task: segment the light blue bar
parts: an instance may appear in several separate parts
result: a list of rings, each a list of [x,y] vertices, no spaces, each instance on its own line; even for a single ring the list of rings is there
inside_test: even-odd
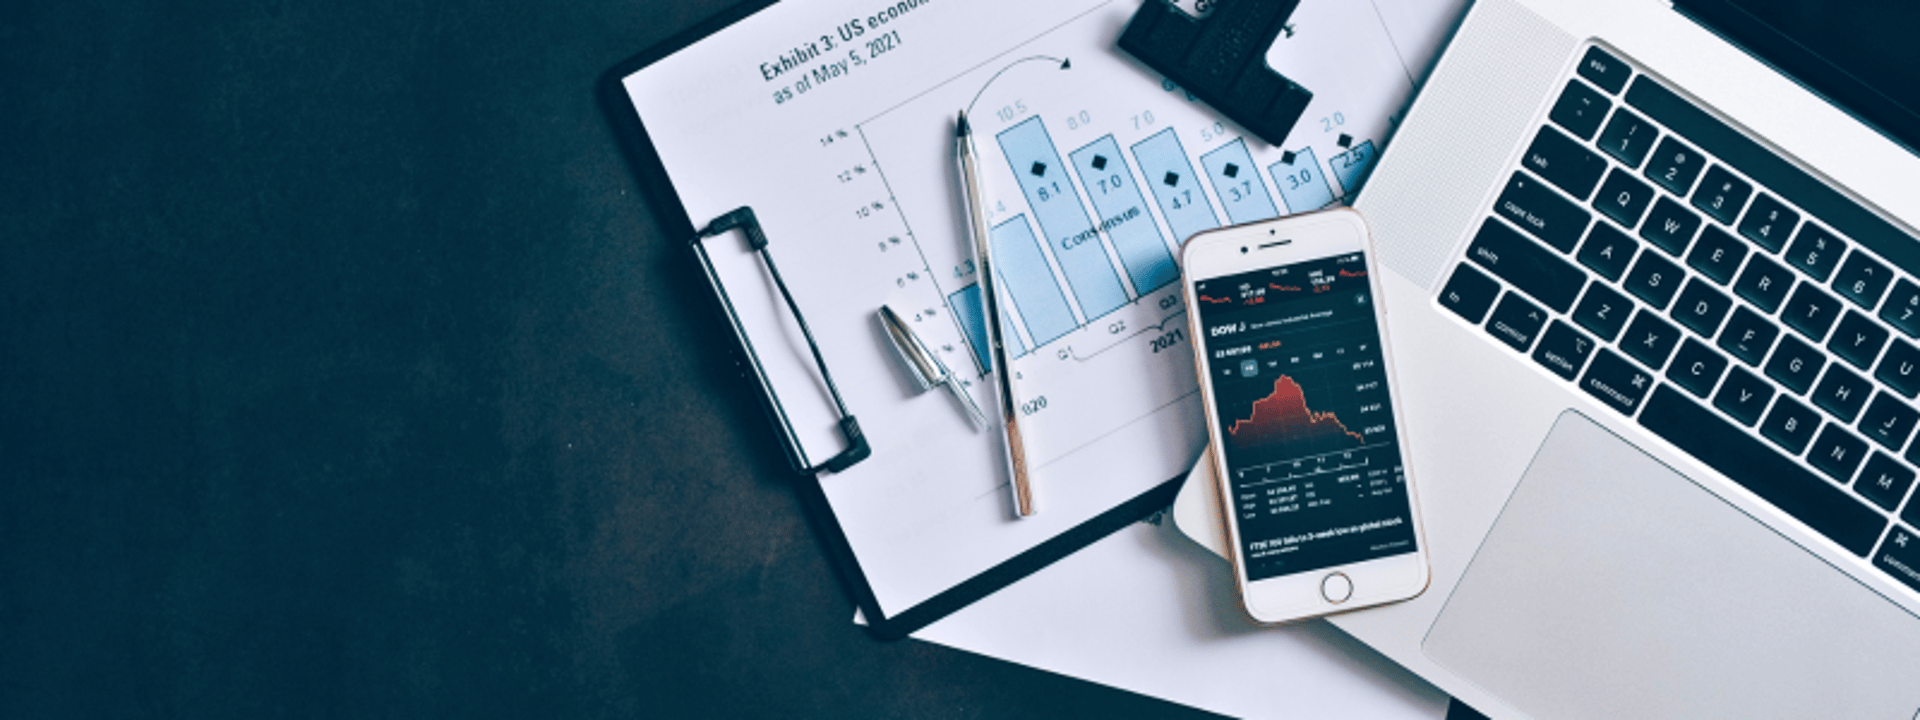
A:
[[[979,285],[975,283],[966,286],[948,296],[948,303],[959,320],[964,331],[977,364],[985,372],[990,372],[992,365],[988,345],[989,340],[983,319],[984,315]],[[1017,333],[1012,331],[1013,325],[1003,314],[1003,326],[1006,341],[1010,344],[1010,356],[1017,357],[1024,355],[1026,350]]]
[[[1289,213],[1301,213],[1319,209],[1333,204],[1335,198],[1333,192],[1312,148],[1308,147],[1293,153],[1293,163],[1277,162],[1268,168]]]
[[[1137,292],[1145,295],[1174,280],[1179,274],[1173,258],[1113,137],[1109,134],[1069,154],[1073,165],[1100,218],[1099,224],[1112,240]]]
[[[1088,320],[1099,317],[1124,305],[1128,299],[1101,241],[1040,118],[1035,116],[1001,132],[997,138],[1043,233],[1053,250],[1068,283]]]
[[[1008,296],[1023,318],[1036,346],[1043,345],[1075,329],[1076,322],[1027,222],[1023,213],[993,228],[990,233],[999,276],[1004,281]]]
[[[1273,218],[1280,215],[1260,174],[1252,161],[1243,139],[1237,139],[1203,155],[1201,162],[1231,222],[1237,224]]]
[[[1347,201],[1351,202],[1364,182],[1377,157],[1377,153],[1371,141],[1367,140],[1331,158],[1330,162],[1335,178],[1339,180]]]
[[[1182,243],[1196,233],[1217,227],[1219,222],[1173,129],[1168,128],[1133,145],[1132,151],[1162,213],[1178,240]]]

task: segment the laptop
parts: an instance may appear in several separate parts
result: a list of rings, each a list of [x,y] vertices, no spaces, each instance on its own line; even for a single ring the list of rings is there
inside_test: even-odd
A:
[[[1414,601],[1332,617],[1331,622],[1481,712],[1494,717],[1920,717],[1920,503],[1913,490],[1920,461],[1920,184],[1919,82],[1874,88],[1859,79],[1912,73],[1911,10],[1834,4],[1862,39],[1849,47],[1810,47],[1777,1],[1478,0],[1461,23],[1358,199],[1379,251],[1415,480],[1420,486],[1433,581]],[[1208,482],[1189,483],[1174,514],[1184,530],[1204,539],[1219,522]],[[1905,69],[1864,72],[1847,64],[1879,61]]]

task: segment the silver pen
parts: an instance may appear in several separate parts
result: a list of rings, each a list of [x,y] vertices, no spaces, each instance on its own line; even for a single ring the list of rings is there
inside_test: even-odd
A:
[[[962,109],[957,118],[956,150],[968,223],[976,262],[993,374],[996,379],[995,388],[1005,433],[1005,457],[1016,518],[1036,513],[1031,483],[1028,475],[1018,418],[1017,405],[1012,386],[1012,368],[1006,352],[987,224],[983,211],[977,158],[966,113]]]

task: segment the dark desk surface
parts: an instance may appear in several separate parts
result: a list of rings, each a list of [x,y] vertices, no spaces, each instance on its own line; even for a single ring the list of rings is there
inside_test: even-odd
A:
[[[732,2],[82,2],[11,6],[0,29],[0,457],[0,716],[518,716],[739,714],[1003,717],[1182,712],[1156,700],[915,641],[881,645],[850,624],[851,607],[785,484],[788,474],[763,415],[719,357],[724,345],[676,238],[663,237],[593,97],[595,79],[616,63]]]

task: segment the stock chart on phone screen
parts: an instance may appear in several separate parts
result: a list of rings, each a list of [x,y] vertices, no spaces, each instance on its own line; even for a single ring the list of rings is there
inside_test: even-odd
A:
[[[1196,289],[1231,496],[1249,581],[1415,551],[1415,536],[1372,293],[1363,255],[1350,253],[1197,282]]]

